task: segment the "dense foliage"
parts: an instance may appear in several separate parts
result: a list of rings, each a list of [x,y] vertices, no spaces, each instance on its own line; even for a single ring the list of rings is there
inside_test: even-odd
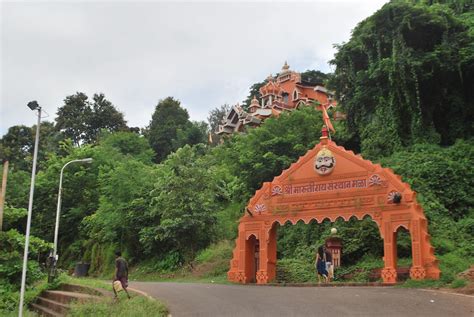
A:
[[[17,306],[22,270],[25,237],[15,228],[18,224],[26,215],[26,210],[23,208],[14,208],[7,205],[5,209],[3,229],[5,231],[0,231],[0,312],[3,310],[14,310]],[[30,242],[29,253],[31,258],[27,263],[27,267],[28,273],[26,283],[32,284],[45,276],[40,263],[45,260],[43,255],[51,248],[50,244],[34,236],[30,236]]]
[[[355,134],[360,143],[362,152],[371,158],[388,155],[406,146],[421,142],[437,143],[445,145],[454,143],[457,138],[466,138],[473,135],[474,99],[472,88],[474,84],[474,35],[472,11],[459,14],[446,5],[438,5],[415,4],[405,1],[392,1],[356,27],[349,42],[339,46],[337,54],[332,62],[337,68],[331,82],[343,109],[347,114],[348,129]]]

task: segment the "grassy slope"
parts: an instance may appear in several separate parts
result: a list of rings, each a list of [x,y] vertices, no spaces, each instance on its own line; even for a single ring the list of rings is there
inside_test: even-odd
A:
[[[91,303],[76,303],[71,306],[71,310],[68,316],[73,316],[77,317],[84,316],[95,316],[99,317],[104,316],[134,317],[149,316],[168,316],[168,310],[164,304],[157,300],[153,300],[137,294],[130,292],[131,298],[130,300],[127,299],[124,292],[120,292],[119,296],[119,300],[114,302],[113,298],[104,298],[99,303],[95,302]],[[112,286],[110,282],[88,278],[75,278],[67,276],[61,278],[62,281],[66,283],[77,284],[97,288],[101,288],[112,292]]]

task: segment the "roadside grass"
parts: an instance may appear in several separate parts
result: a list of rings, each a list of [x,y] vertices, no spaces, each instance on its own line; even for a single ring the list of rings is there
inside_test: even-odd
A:
[[[0,311],[0,316],[5,317],[17,317],[19,314],[18,309],[17,309],[13,311]],[[23,312],[23,317],[37,317],[38,315],[37,313],[24,309]]]
[[[98,302],[78,303],[74,303],[71,305],[71,309],[67,316],[78,317],[87,317],[91,316],[98,317],[106,317],[110,316],[119,317],[133,317],[154,316],[159,317],[168,315],[168,311],[165,305],[155,300],[152,300],[140,295],[131,294],[131,299],[127,299],[124,294],[120,294],[119,300],[115,301],[110,298],[105,298]]]
[[[226,273],[218,275],[201,277],[203,276],[195,276],[190,272],[180,272],[182,271],[165,273],[155,272],[151,272],[147,273],[134,271],[129,276],[130,281],[141,281],[164,282],[189,283],[205,283],[228,284],[233,284],[228,281]]]
[[[106,316],[122,317],[161,316],[168,316],[168,310],[164,304],[157,300],[148,298],[137,294],[132,291],[128,291],[132,299],[127,299],[124,292],[119,292],[119,300],[115,301],[111,298],[102,298],[99,302],[73,303],[68,316],[80,317],[91,316],[97,317]],[[62,276],[61,281],[65,283],[75,284],[95,288],[100,288],[111,292],[113,291],[111,281],[98,280],[93,278],[81,278],[66,276]]]
[[[95,278],[83,277],[80,278],[76,277],[72,277],[67,275],[63,275],[60,280],[64,283],[76,284],[79,285],[86,286],[94,288],[99,288],[104,289],[108,291],[113,291],[112,286],[112,280],[108,281],[96,279]]]

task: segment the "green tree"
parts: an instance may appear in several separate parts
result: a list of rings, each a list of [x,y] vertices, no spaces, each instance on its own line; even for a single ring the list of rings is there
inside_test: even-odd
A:
[[[103,148],[112,149],[119,151],[119,153],[128,158],[136,160],[142,162],[146,164],[150,164],[152,160],[154,153],[145,137],[142,136],[133,132],[127,132],[119,131],[121,132],[110,133],[106,133],[102,134],[99,142],[99,146]]]
[[[98,210],[93,214],[84,218],[82,222],[83,234],[89,238],[88,248],[103,244],[115,245],[127,253],[131,261],[141,258],[144,253],[144,248],[139,239],[139,234],[141,229],[150,225],[154,219],[148,217],[149,207],[151,200],[150,193],[153,189],[154,183],[159,176],[157,166],[147,165],[130,157],[119,162],[114,168],[100,174],[99,179],[100,201]]]
[[[308,83],[313,85],[320,84],[325,84],[329,78],[329,75],[317,70],[308,70],[302,73],[301,74],[301,78],[302,82]]]
[[[198,250],[208,245],[212,238],[213,223],[215,223],[214,196],[215,186],[212,178],[208,172],[209,166],[207,161],[202,159],[206,148],[202,145],[197,145],[193,147],[186,145],[171,155],[163,163],[163,169],[161,177],[156,179],[155,188],[151,193],[152,199],[152,208],[149,215],[158,219],[160,224],[144,228],[141,233],[142,241],[151,252],[158,244],[164,251],[178,251],[183,260],[189,261],[194,258]]]
[[[178,149],[185,145],[195,145],[200,143],[204,144],[208,144],[208,125],[203,121],[197,122],[199,121],[188,122],[184,128],[178,129],[176,137],[172,143],[173,147],[173,151]]]
[[[261,81],[263,82],[259,82],[252,85],[249,90],[250,90],[249,94],[245,100],[243,102],[243,108],[247,110],[251,103],[251,101],[254,97],[254,96],[258,99],[262,98],[261,97],[261,93],[260,95],[259,89],[264,86],[267,82],[268,81]]]
[[[471,211],[474,204],[474,198],[471,194],[474,187],[474,169],[471,163],[474,159],[474,140],[470,140],[460,140],[452,146],[445,148],[431,144],[418,144],[398,152],[382,160],[385,166],[389,166],[398,174],[403,176],[407,182],[411,185],[414,190],[426,196],[433,198],[445,207],[435,212],[456,220],[468,216]],[[433,216],[430,209],[429,216]]]
[[[2,151],[1,156],[2,161],[5,160],[9,160],[13,164],[17,165],[18,168],[22,169],[27,170],[29,166],[27,162],[28,160],[27,158],[32,155],[33,151],[34,144],[34,140],[31,128],[23,125],[18,125],[9,128],[7,132],[2,138],[0,142]]]
[[[6,204],[8,204],[13,207],[20,208],[25,208],[28,204],[29,193],[29,189],[31,178],[31,171],[26,171],[13,168],[9,168],[7,187],[6,195],[5,200]],[[0,171],[0,175],[4,172]]]
[[[93,102],[91,106],[91,114],[87,121],[87,131],[86,136],[89,143],[94,143],[98,138],[99,134],[103,129],[109,132],[118,131],[122,131],[127,130],[127,125],[122,113],[118,111],[115,107],[109,100],[105,99],[104,94],[94,94],[93,98]]]
[[[10,127],[5,135],[0,140],[0,159],[5,160],[9,160],[10,164],[16,169],[31,171],[36,129],[36,125],[29,127],[22,125]],[[38,169],[42,169],[47,157],[51,153],[56,153],[58,144],[63,138],[63,136],[55,130],[53,123],[47,121],[41,122],[40,131],[40,139],[38,155]]]
[[[208,120],[209,127],[212,138],[212,145],[216,145],[220,143],[220,141],[221,137],[215,133],[219,130],[218,129],[219,125],[221,125],[223,120],[229,112],[231,108],[228,104],[224,104],[211,110],[209,113],[207,120]]]
[[[88,101],[87,95],[81,92],[77,92],[76,94],[68,96],[64,99],[64,105],[59,108],[57,112],[56,127],[58,130],[63,132],[66,137],[71,139],[76,146],[80,145],[85,140],[87,140],[88,122],[92,111]]]
[[[147,135],[150,145],[156,154],[155,161],[160,162],[169,154],[174,150],[173,142],[177,137],[178,130],[180,129],[184,130],[189,122],[189,116],[187,111],[181,107],[180,102],[172,97],[167,97],[167,98],[159,101],[152,116],[152,119],[148,128]]]
[[[234,175],[238,175],[245,185],[245,193],[247,197],[253,194],[265,181],[269,181],[283,170],[318,142],[321,135],[321,128],[323,124],[321,112],[311,107],[305,107],[289,113],[284,113],[278,118],[272,118],[268,119],[258,128],[250,130],[246,135],[238,135],[232,139],[228,151],[226,163],[232,166]]]
[[[435,5],[415,4],[404,1],[392,1],[356,27],[349,42],[339,46],[333,62],[336,68],[332,83],[341,106],[347,114],[348,127],[361,141],[362,152],[369,157],[374,158],[390,154],[404,146],[420,142],[431,142],[451,145],[458,138],[465,138],[473,135],[474,97],[470,89],[474,84],[474,52],[472,27],[462,15],[456,15],[447,5]]]
[[[93,102],[88,101],[87,95],[78,91],[75,95],[67,96],[64,101],[64,105],[58,109],[56,121],[56,129],[62,131],[66,137],[72,139],[73,143],[77,146],[83,143],[95,143],[102,129],[110,132],[124,130],[128,129],[122,113],[119,112],[112,103],[105,98],[104,94],[93,94]]]

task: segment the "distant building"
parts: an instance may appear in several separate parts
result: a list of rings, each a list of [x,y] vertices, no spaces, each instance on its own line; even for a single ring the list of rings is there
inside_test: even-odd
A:
[[[301,80],[301,74],[289,69],[289,65],[285,62],[280,73],[275,77],[270,75],[267,79],[267,83],[259,89],[261,97],[260,101],[254,96],[247,112],[238,104],[231,109],[218,128],[217,134],[230,134],[243,131],[245,126],[249,126],[253,127],[258,126],[267,118],[272,117],[277,117],[284,111],[292,111],[298,107],[310,105],[314,102],[318,104],[317,108],[320,109],[324,106],[327,110],[334,107],[338,104],[332,99],[334,94],[326,89],[323,84],[316,84],[306,83]],[[340,113],[337,119],[343,118]]]

